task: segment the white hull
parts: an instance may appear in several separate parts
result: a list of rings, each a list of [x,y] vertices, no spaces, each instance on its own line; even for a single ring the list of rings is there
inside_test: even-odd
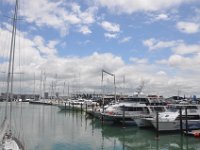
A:
[[[106,121],[119,122],[127,124],[131,124],[136,125],[135,121],[132,119],[134,117],[130,115],[131,116],[127,116],[123,117],[123,115],[111,115],[107,113],[102,113],[104,120]]]
[[[101,117],[101,113],[102,112],[93,110],[89,110],[86,112],[90,115],[95,117],[96,118],[100,118]]]
[[[24,150],[23,146],[22,146],[20,142],[19,144],[19,141],[15,138],[7,138],[9,139],[4,139],[3,146],[2,144],[3,148],[2,150]]]
[[[180,121],[178,120],[174,120],[176,121],[160,121],[159,124],[159,131],[173,131],[180,130]],[[188,128],[189,130],[196,129],[200,129],[200,120],[188,120]],[[154,127],[155,129],[156,127],[156,122],[157,121],[153,120],[151,122]],[[186,125],[185,120],[181,123],[183,124],[183,129],[186,129]]]
[[[136,118],[138,119],[134,119],[134,120],[136,123],[138,127],[143,128],[149,127],[153,127],[153,126],[150,120],[147,120],[147,118]]]
[[[67,106],[61,104],[60,105],[56,105],[61,109],[59,110],[69,110],[70,109],[69,105],[65,105]]]

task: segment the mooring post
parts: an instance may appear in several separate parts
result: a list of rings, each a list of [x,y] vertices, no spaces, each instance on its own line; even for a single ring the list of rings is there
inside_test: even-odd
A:
[[[81,113],[82,115],[83,104],[81,102]]]
[[[65,111],[66,109],[66,101],[65,103]]]
[[[179,112],[180,124],[180,132],[182,136],[183,134],[183,130],[182,117],[182,108],[179,108]]]
[[[103,110],[101,114],[101,122],[103,126],[104,120],[104,115],[103,117],[104,113],[104,103],[103,106]]]
[[[188,120],[187,116],[188,118],[187,111],[187,106],[185,109],[185,115],[186,127],[186,135],[188,135]]]
[[[125,106],[123,106],[123,128],[125,128]]]
[[[71,103],[69,101],[69,111],[71,108]]]
[[[156,138],[158,141],[159,137],[159,114],[157,110],[156,115]]]

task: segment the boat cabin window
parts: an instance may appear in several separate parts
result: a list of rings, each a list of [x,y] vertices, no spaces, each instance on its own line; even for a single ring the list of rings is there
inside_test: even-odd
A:
[[[146,107],[144,107],[143,110],[144,113],[150,113],[149,109]]]
[[[78,100],[78,102],[84,102],[84,100]]]
[[[165,111],[166,110],[162,107],[154,107],[154,111],[161,112]]]
[[[171,112],[174,112],[178,111],[177,107],[172,106],[168,106],[167,110]]]
[[[123,101],[128,102],[136,102],[145,103],[149,103],[148,99],[147,98],[143,98],[135,97],[137,98],[133,97],[135,98],[129,97],[131,98],[124,98]]]
[[[200,116],[198,115],[188,115],[187,118],[189,120],[199,120],[200,118]],[[185,120],[186,118],[186,116],[184,115],[182,115],[182,119]],[[176,120],[180,120],[180,116],[179,115],[176,119]]]
[[[187,106],[187,109],[198,109],[197,106]]]
[[[120,106],[120,110],[123,111],[143,111],[142,107],[130,107],[124,106]]]

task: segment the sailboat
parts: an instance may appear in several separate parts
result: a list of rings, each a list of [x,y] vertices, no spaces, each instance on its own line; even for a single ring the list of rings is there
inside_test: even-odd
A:
[[[0,150],[24,150],[24,147],[18,139],[13,136],[12,131],[12,127],[11,123],[12,117],[12,112],[13,88],[13,81],[14,67],[15,49],[16,31],[17,20],[18,14],[18,0],[16,0],[15,7],[14,15],[12,21],[13,19],[12,29],[12,33],[10,49],[9,56],[8,72],[7,79],[7,92],[6,101],[5,116],[2,123],[0,127]],[[9,118],[8,116],[8,101],[10,101],[10,106]]]

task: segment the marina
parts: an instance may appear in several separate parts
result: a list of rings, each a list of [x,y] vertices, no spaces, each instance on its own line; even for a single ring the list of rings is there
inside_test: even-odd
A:
[[[134,149],[153,150],[166,149],[175,150],[179,149],[183,150],[198,149],[200,145],[199,138],[185,136],[181,136],[179,133],[165,134],[160,134],[158,141],[155,137],[156,135],[154,130],[141,129],[135,126],[129,126],[123,127],[119,124],[104,124],[103,126],[99,120],[88,116],[86,114],[79,111],[60,111],[57,106],[43,105],[35,105],[27,103],[13,103],[13,114],[15,119],[21,118],[20,124],[14,121],[15,126],[17,130],[21,129],[21,132],[17,134],[22,140],[25,145],[26,149],[31,150],[60,150],[64,149],[77,150],[93,150],[98,149],[107,150],[111,149],[116,150],[125,150]],[[3,114],[5,103],[0,103],[0,110]],[[21,108],[23,109],[21,114]]]
[[[1,0],[0,5],[0,150],[200,150],[200,86],[199,82],[200,72],[200,44],[199,40],[200,26],[200,0],[194,0],[141,0],[86,0],[80,1],[66,0]]]

